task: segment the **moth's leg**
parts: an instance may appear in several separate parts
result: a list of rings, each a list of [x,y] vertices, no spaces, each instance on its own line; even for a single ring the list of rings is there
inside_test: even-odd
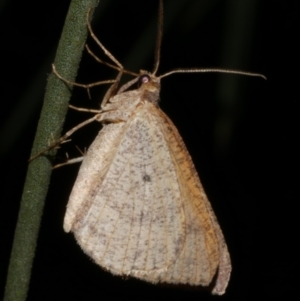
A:
[[[73,106],[69,106],[72,108],[79,111],[83,111],[87,112],[96,113],[97,115],[81,123],[72,129],[70,130],[64,135],[56,141],[52,143],[45,149],[39,152],[35,155],[29,159],[29,162],[33,160],[44,153],[56,147],[63,142],[69,137],[76,131],[82,127],[98,119],[98,115],[103,111],[99,110],[86,109],[78,108]],[[68,84],[77,86],[85,88],[88,90],[90,88],[97,85],[111,83],[115,83],[115,80],[111,80],[101,81],[95,83],[84,85],[86,84],[80,84],[69,81],[68,80],[63,78],[56,70],[55,65],[52,64],[53,73],[60,79],[64,82]]]
[[[93,53],[87,44],[86,43],[85,47],[87,51],[97,62],[107,66],[113,69],[118,70],[118,71],[123,70],[123,74],[124,73],[135,76],[139,76],[139,74],[135,72],[130,71],[119,67],[109,63],[102,60]]]
[[[84,156],[80,157],[71,159],[69,159],[65,162],[60,164],[58,164],[52,167],[54,168],[51,169],[56,169],[66,165],[68,165],[82,162],[84,158]]]
[[[52,143],[45,149],[39,152],[35,155],[29,159],[29,163],[30,162],[44,153],[52,149],[57,147],[60,144],[69,138],[74,132],[90,123],[98,119],[100,114],[96,114],[91,118],[79,124],[70,130],[61,137],[56,141]]]
[[[84,112],[99,114],[102,113],[102,110],[89,109],[76,107],[72,105],[69,105],[69,108],[73,109],[77,111]]]
[[[66,155],[67,161],[63,163],[58,164],[52,167],[52,169],[55,169],[63,166],[72,164],[82,162],[86,154],[86,149],[83,153],[76,145],[77,150],[78,149],[82,156],[80,157],[75,158],[71,159],[70,160],[67,152]]]
[[[137,77],[133,79],[122,86],[120,88],[117,93],[118,94],[120,94],[126,90],[138,81],[139,77]]]
[[[91,27],[90,20],[90,14],[91,8],[89,8],[87,15],[86,24],[87,22],[88,29],[90,33],[91,36],[94,40],[109,58],[121,69],[124,69],[121,63],[110,53],[98,39],[95,35]]]
[[[122,75],[123,74],[123,70],[121,69],[118,74],[115,80],[115,81],[108,90],[105,95],[101,103],[101,108],[103,108],[112,96],[115,95]]]
[[[55,75],[61,80],[67,84],[80,87],[87,89],[89,95],[90,97],[89,89],[95,86],[101,85],[104,84],[110,84],[115,82],[115,80],[108,80],[100,81],[89,84],[83,84],[72,82],[64,78],[58,73],[54,64],[52,64],[52,70]]]

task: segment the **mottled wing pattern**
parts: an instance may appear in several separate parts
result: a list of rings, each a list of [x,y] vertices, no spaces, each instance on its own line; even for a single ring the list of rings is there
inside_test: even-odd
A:
[[[106,153],[105,158],[107,162],[98,167],[92,176],[93,185],[87,184],[92,188],[81,201],[81,208],[74,219],[71,229],[80,245],[86,253],[94,259],[96,263],[116,274],[140,276],[155,273],[159,274],[169,268],[176,260],[182,251],[185,240],[185,215],[181,197],[181,187],[178,181],[177,171],[165,137],[160,128],[157,124],[152,124],[153,119],[147,106],[154,106],[147,102],[137,108],[133,116],[119,128],[113,129],[119,124],[110,124],[104,127],[96,140],[105,144],[106,138],[113,130],[114,138],[109,141],[110,146],[97,145],[99,153]],[[108,148],[112,151],[111,155],[107,154]],[[87,163],[83,161],[83,170]],[[82,175],[80,169],[79,180]],[[84,183],[82,178],[79,182]],[[90,164],[95,161],[91,160]]]
[[[75,183],[68,202],[67,209],[64,220],[64,230],[67,232],[71,231],[75,220],[79,220],[82,216],[86,215],[91,203],[93,202],[95,195],[100,187],[116,153],[121,139],[126,131],[126,127],[125,122],[119,122],[117,121],[127,120],[137,105],[141,101],[137,90],[133,90],[115,96],[110,99],[110,103],[106,104],[105,109],[106,110],[99,119],[99,121],[114,122],[112,123],[105,124],[89,148],[87,153],[82,163]]]
[[[124,126],[121,124],[108,124],[103,127],[88,150],[88,151],[82,163],[75,183],[72,190],[67,206],[67,210],[64,219],[64,228],[65,232],[74,231],[74,222],[80,220],[86,214],[90,207],[98,188],[101,184],[110,165],[113,157],[120,137],[124,131]]]
[[[123,122],[105,125],[91,146],[82,164],[68,204],[64,225],[66,231],[72,231],[83,250],[99,265],[115,274],[130,275],[152,282],[184,283],[207,286],[217,272],[216,282],[213,292],[222,295],[227,285],[231,269],[229,254],[221,231],[188,152],[176,128],[168,117],[159,109],[148,101],[142,101],[136,97],[135,105],[129,110],[127,100],[129,95],[125,93],[119,95],[108,105],[110,110],[105,118],[128,119]],[[122,117],[124,111],[127,115]]]
[[[184,209],[185,219],[186,237],[183,250],[174,264],[166,271],[158,276],[159,281],[174,283],[187,283],[195,285],[209,285],[217,270],[218,272],[213,293],[220,294],[224,293],[230,276],[231,267],[230,258],[224,238],[213,211],[202,186],[190,156],[176,128],[168,117],[162,111],[155,109],[151,115],[153,118],[152,124],[158,127],[168,141],[169,152],[171,153],[174,167],[175,166],[181,193],[181,203]]]

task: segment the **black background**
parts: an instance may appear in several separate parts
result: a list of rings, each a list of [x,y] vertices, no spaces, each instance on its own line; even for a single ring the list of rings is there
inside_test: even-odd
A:
[[[94,264],[80,249],[72,235],[64,233],[62,228],[63,218],[69,194],[77,174],[78,166],[63,167],[53,173],[41,226],[28,300],[150,300],[169,297],[174,300],[209,300],[215,298],[223,300],[252,300],[259,296],[265,299],[292,299],[296,294],[298,282],[299,256],[297,224],[299,199],[297,188],[299,180],[297,164],[299,151],[297,143],[299,139],[298,118],[299,42],[300,1],[165,0],[165,25],[159,74],[180,67],[217,67],[227,69],[240,69],[264,74],[268,79],[218,74],[189,74],[173,75],[162,80],[161,106],[178,128],[190,152],[225,236],[232,259],[233,271],[227,292],[223,297],[213,297],[208,292],[193,288],[156,286],[132,279],[126,280],[111,275]],[[1,211],[0,288],[3,295],[8,263],[27,164],[43,98],[46,83],[70,1],[57,0],[28,2],[13,0],[0,2],[1,95],[0,127],[1,155]],[[129,69],[135,71],[140,69],[152,70],[157,18],[157,1],[118,0],[101,0],[92,23],[96,34],[105,46]],[[113,78],[117,74],[96,63],[85,52],[76,82],[90,83],[97,80]],[[67,151],[74,157],[78,155],[75,146],[88,147],[100,128],[99,123],[89,126],[74,136],[72,142],[59,152],[59,158]],[[92,90],[91,101],[83,89],[75,88],[71,102],[77,106],[97,108],[104,92],[103,88]],[[65,123],[66,130],[88,117],[83,113],[70,112]],[[88,39],[94,50],[103,59],[103,53]]]

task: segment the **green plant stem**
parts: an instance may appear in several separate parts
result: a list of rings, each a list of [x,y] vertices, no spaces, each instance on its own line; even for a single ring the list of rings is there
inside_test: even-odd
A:
[[[51,175],[52,167],[51,161],[45,156],[41,156],[29,164],[20,206],[8,271],[6,286],[5,290],[4,301],[22,301],[26,300],[29,287],[32,266],[40,224]],[[59,73],[65,78],[74,82],[87,35],[86,19],[88,8],[94,7],[98,4],[99,0],[73,0],[70,5],[61,37],[56,54],[54,63]],[[68,104],[71,94],[71,89],[67,86],[52,73],[48,79],[43,106],[31,155],[35,154],[48,146],[49,139],[56,139],[60,136],[66,113],[68,109]]]

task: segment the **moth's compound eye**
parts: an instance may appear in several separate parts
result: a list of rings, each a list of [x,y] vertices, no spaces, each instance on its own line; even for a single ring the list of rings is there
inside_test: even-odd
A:
[[[148,83],[150,80],[150,76],[146,74],[144,74],[140,76],[139,81],[139,86],[145,83]]]

